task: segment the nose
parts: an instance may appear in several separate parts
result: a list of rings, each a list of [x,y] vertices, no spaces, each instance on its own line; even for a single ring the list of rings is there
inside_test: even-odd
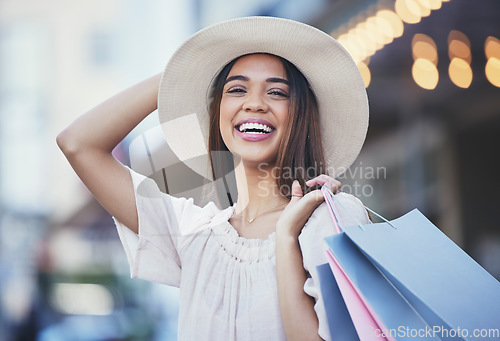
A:
[[[249,112],[260,112],[264,113],[268,111],[268,106],[265,100],[261,94],[257,93],[253,92],[255,93],[249,93],[244,103],[243,102],[243,107],[244,111]]]

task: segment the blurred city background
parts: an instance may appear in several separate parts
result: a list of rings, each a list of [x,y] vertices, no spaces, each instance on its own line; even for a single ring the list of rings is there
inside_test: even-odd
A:
[[[500,113],[500,2],[496,0],[262,0],[242,1],[202,0],[107,0],[67,1],[0,0],[0,341],[27,340],[176,340],[177,289],[129,278],[128,265],[111,218],[92,197],[73,172],[55,143],[56,134],[79,115],[113,94],[163,69],[170,55],[189,35],[210,24],[226,19],[250,15],[269,15],[294,19],[313,25],[337,38],[352,54],[365,80],[371,107],[370,127],[365,146],[357,161],[341,180],[346,192],[351,192],[388,218],[394,218],[416,207],[494,276],[500,280],[500,181],[499,177]],[[152,113],[115,151],[117,158],[128,164],[132,158],[140,160],[140,156],[128,155],[134,142],[159,125],[157,116]]]

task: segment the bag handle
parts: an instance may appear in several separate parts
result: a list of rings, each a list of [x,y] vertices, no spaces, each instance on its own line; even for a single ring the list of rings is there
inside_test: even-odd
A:
[[[341,233],[342,232],[340,226],[339,228],[340,222],[340,221],[338,213],[332,199],[333,193],[330,191],[323,185],[321,188],[322,193],[324,197],[331,216],[335,226],[337,233]]]
[[[343,228],[340,222],[340,216],[333,201],[335,199],[335,195],[326,187],[323,185],[321,189],[324,196],[335,226],[338,233],[342,232]],[[350,211],[345,208],[341,202],[338,202],[341,206],[357,224],[361,230],[365,231],[362,225],[350,212]]]
[[[365,230],[360,222],[351,214],[349,210],[345,208],[341,201],[336,198],[332,191],[323,185],[321,189],[333,220],[337,230],[340,233],[341,226],[338,212],[335,206],[334,201],[341,206],[358,225],[364,232]],[[363,204],[363,207],[387,223],[396,230],[398,228],[388,220],[381,215],[369,208]]]

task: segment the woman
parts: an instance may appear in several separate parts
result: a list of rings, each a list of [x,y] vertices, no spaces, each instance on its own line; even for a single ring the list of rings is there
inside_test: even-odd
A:
[[[335,177],[348,167],[358,154],[366,133],[368,114],[366,95],[361,78],[351,58],[331,37],[312,27],[289,20],[266,17],[252,17],[233,20],[212,26],[195,34],[174,54],[162,75],[156,75],[111,98],[77,119],[57,137],[57,142],[78,175],[93,194],[114,218],[130,264],[132,276],[180,287],[179,340],[285,340],[309,340],[330,339],[317,281],[315,266],[326,262],[322,239],[334,232],[327,210],[322,203],[322,191],[309,189],[322,184],[336,192],[341,184],[323,172]],[[219,186],[218,201],[232,204],[221,210],[212,202],[203,207],[195,205],[192,199],[176,198],[160,192],[153,181],[129,169],[112,157],[111,151],[142,119],[158,107],[165,138],[176,155],[196,172],[223,185],[228,174],[234,174],[238,194],[228,194],[226,186]],[[368,218],[359,200],[341,192],[339,198],[350,212],[340,212],[344,224],[353,223],[352,216],[365,223]],[[208,144],[211,170],[197,158]]]

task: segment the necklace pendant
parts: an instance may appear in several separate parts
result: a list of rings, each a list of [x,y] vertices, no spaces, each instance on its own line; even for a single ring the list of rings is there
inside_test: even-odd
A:
[[[253,218],[249,220],[246,220],[250,223],[252,223],[253,222],[255,218]]]

